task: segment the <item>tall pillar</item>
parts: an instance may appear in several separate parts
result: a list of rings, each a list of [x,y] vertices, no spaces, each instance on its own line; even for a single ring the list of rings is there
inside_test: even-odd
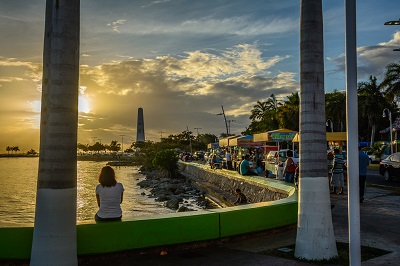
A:
[[[143,110],[142,108],[138,108],[138,112],[137,127],[137,134],[136,141],[139,142],[144,142],[145,140],[144,125],[144,121]]]

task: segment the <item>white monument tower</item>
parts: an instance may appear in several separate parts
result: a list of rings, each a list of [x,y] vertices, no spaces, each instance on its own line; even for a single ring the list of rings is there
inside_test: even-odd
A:
[[[137,128],[137,134],[136,141],[139,142],[144,142],[145,140],[144,125],[144,121],[143,110],[140,106],[140,108],[138,108]]]

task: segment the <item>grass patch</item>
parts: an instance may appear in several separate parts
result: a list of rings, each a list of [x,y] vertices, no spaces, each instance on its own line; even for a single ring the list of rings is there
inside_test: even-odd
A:
[[[340,265],[350,265],[349,258],[349,244],[345,243],[337,242],[338,257],[330,260],[316,261],[309,261],[301,260],[295,257],[294,254],[295,249],[295,245],[292,245],[274,249],[267,250],[259,253],[261,254],[293,260],[306,262],[315,264],[316,265],[333,265],[331,264]],[[367,246],[361,246],[361,261],[365,261],[381,256],[391,253],[388,251],[379,249]]]

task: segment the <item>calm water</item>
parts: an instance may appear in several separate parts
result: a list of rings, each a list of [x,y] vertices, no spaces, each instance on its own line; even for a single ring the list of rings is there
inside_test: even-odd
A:
[[[9,226],[18,226],[33,225],[35,208],[38,158],[0,158],[0,227]],[[114,167],[118,181],[122,183],[125,189],[123,202],[121,205],[123,211],[123,215],[136,216],[159,213],[170,213],[172,211],[162,206],[162,203],[156,202],[151,198],[141,195],[142,191],[150,194],[136,185],[138,182],[144,179],[144,176],[138,173],[137,168],[131,167]],[[77,207],[77,217],[78,223],[87,220],[93,220],[93,217],[97,210],[97,206],[95,194],[95,188],[98,183],[97,177],[100,170],[107,162],[78,161],[78,177],[77,186],[78,190]]]

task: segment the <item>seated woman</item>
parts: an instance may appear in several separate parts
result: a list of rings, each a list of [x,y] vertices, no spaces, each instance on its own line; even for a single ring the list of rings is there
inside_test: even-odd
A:
[[[96,196],[97,202],[99,209],[95,216],[95,221],[112,221],[121,220],[122,216],[122,210],[120,206],[123,200],[123,194],[124,188],[122,184],[117,182],[115,177],[115,173],[113,169],[109,166],[102,167],[102,169],[98,177],[99,184],[96,187]]]

